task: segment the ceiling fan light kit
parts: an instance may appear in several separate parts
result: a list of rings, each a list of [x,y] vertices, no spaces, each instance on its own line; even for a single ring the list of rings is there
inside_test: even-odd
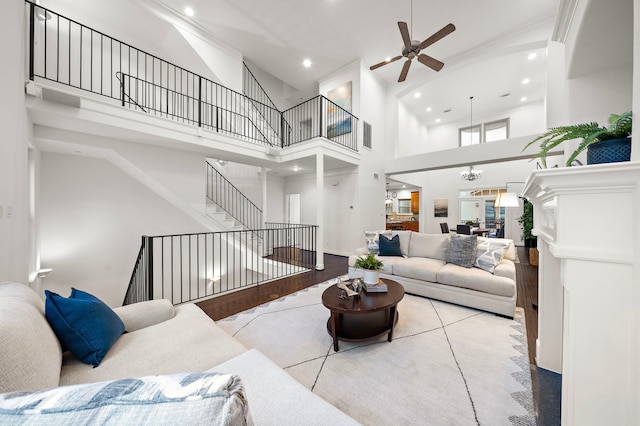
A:
[[[398,25],[404,45],[402,49],[402,54],[373,65],[370,68],[372,71],[380,67],[396,61],[403,58],[406,58],[399,76],[398,82],[405,81],[413,59],[415,58],[424,65],[429,67],[438,72],[443,68],[444,63],[432,57],[420,52],[424,49],[438,41],[457,29],[451,22],[428,38],[421,42],[417,40],[412,40],[409,31],[407,23],[399,20]]]

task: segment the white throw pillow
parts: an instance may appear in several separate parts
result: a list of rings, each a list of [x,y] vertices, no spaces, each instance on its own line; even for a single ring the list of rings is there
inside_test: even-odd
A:
[[[238,376],[211,372],[154,376],[66,386],[41,391],[8,393],[0,395],[0,424],[176,424],[214,424],[225,425],[246,424],[250,419],[244,385]]]
[[[489,272],[493,274],[496,267],[504,257],[506,251],[511,243],[512,240],[483,238],[478,240],[476,259],[475,258],[474,266]]]
[[[449,234],[434,234],[414,233],[409,243],[409,257],[420,257],[436,259],[445,261],[448,247],[449,247],[450,238]]]

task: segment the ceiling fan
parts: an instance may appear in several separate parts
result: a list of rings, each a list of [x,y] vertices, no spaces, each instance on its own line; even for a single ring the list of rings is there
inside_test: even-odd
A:
[[[404,57],[407,58],[399,75],[398,82],[404,82],[407,75],[413,59],[417,57],[418,61],[431,68],[437,72],[441,70],[444,65],[444,63],[432,57],[421,52],[421,51],[456,30],[455,26],[451,22],[428,38],[421,42],[416,40],[412,40],[409,32],[407,23],[400,21],[398,25],[404,44],[401,55],[392,58],[371,66],[369,70],[374,70],[382,66],[398,60]]]

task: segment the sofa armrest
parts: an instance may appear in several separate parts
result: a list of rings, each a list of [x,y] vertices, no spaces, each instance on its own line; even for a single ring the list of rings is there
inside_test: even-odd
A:
[[[123,322],[127,332],[131,332],[163,322],[174,317],[175,313],[173,305],[167,299],[159,299],[131,304],[113,309]]]
[[[367,247],[365,246],[366,247],[361,247],[356,249],[354,253],[358,256],[367,256],[369,253],[369,251]]]
[[[508,278],[516,282],[516,270],[514,262],[510,260],[503,258],[500,263],[496,267],[494,273],[495,276],[499,276]]]

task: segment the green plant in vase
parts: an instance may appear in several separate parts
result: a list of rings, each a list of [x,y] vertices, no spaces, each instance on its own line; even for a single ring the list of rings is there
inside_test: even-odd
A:
[[[370,253],[365,257],[358,257],[354,265],[355,268],[369,270],[380,270],[384,266],[383,262],[376,258],[374,253]]]
[[[566,166],[571,166],[573,162],[579,154],[594,144],[600,142],[618,140],[625,144],[628,144],[628,151],[630,155],[630,139],[632,128],[632,112],[628,111],[621,114],[611,114],[608,120],[608,126],[601,126],[596,122],[586,123],[555,127],[550,129],[527,144],[523,150],[539,141],[539,152],[534,156],[541,159],[542,167],[547,168],[546,157],[549,152],[564,142],[575,139],[584,139],[566,161]],[[629,161],[627,160],[612,160],[615,161]],[[594,163],[601,162],[608,162],[606,161],[597,161]]]
[[[379,280],[379,273],[383,266],[383,262],[376,258],[374,253],[370,253],[365,257],[358,257],[354,265],[354,268],[363,269],[363,280],[365,284],[377,284]]]
[[[536,247],[536,236],[532,235],[533,223],[533,204],[527,200],[523,198],[524,202],[524,213],[516,220],[520,223],[522,231],[521,239],[525,242],[525,247]]]

